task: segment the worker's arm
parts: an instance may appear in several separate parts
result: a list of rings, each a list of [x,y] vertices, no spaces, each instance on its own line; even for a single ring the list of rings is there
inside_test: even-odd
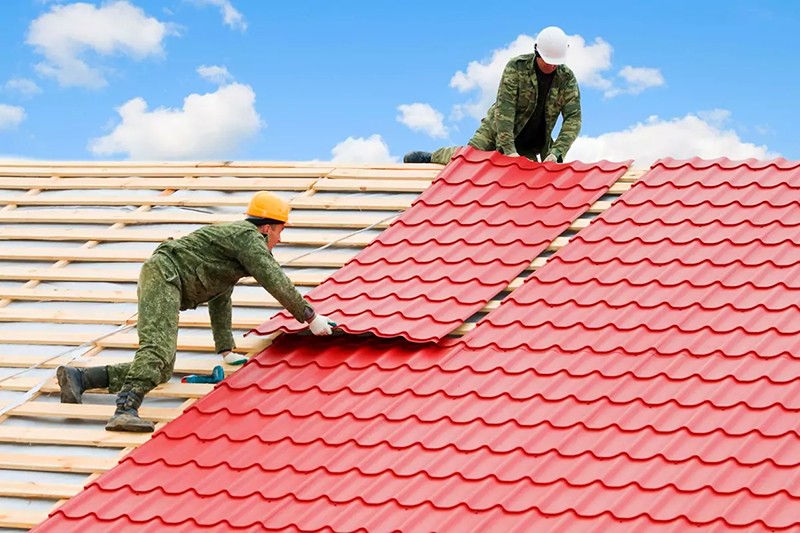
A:
[[[235,343],[232,333],[232,305],[231,298],[233,286],[229,290],[215,297],[208,302],[208,308],[216,352],[221,353],[229,351],[235,347]]]
[[[306,322],[312,320],[315,314],[313,308],[308,304],[282,269],[267,247],[263,238],[255,231],[244,233],[236,244],[236,255],[237,259],[247,271],[265,289],[287,310],[300,322]]]
[[[557,157],[559,162],[563,162],[568,151],[577,138],[580,132],[582,124],[581,112],[580,93],[576,78],[572,75],[568,81],[564,90],[565,101],[561,111],[563,122],[558,136],[556,140],[553,144],[549,152]]]
[[[514,129],[519,83],[517,70],[512,59],[506,66],[499,85],[494,111],[494,123],[496,131],[496,142],[497,150],[507,155],[516,153]]]

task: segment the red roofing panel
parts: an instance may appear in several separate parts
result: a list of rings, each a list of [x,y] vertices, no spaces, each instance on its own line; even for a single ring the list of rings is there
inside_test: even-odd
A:
[[[640,354],[652,349],[661,354],[687,353],[700,356],[719,352],[728,356],[798,357],[800,353],[800,323],[795,319],[800,293],[800,220],[785,197],[797,199],[800,188],[800,165],[783,161],[735,164],[728,160],[679,162],[669,160],[661,161],[612,207],[575,238],[464,339],[469,346],[528,347],[535,350],[557,347],[571,351],[587,348],[603,354],[617,350]],[[780,200],[771,192],[780,191]]]
[[[411,344],[400,339],[284,336],[107,473],[55,512],[40,531],[105,531],[118,527],[157,531],[287,529],[342,531],[570,531],[686,530],[697,527],[771,529],[800,528],[800,359],[791,312],[797,312],[799,249],[790,224],[769,219],[769,210],[756,203],[763,225],[737,219],[737,213],[718,208],[748,201],[749,190],[762,191],[765,183],[799,192],[800,174],[792,165],[676,163],[662,162],[596,222],[578,236],[460,342],[452,346]],[[683,203],[684,219],[672,212],[678,182],[687,198],[699,198],[701,190],[720,189],[700,201]],[[631,227],[660,224],[643,240]],[[724,236],[705,231],[711,219]],[[682,175],[698,167],[696,183]]]
[[[790,527],[800,525],[800,449],[797,429],[796,380],[776,386],[762,377],[751,383],[752,394],[735,399],[736,376],[710,376],[707,384],[698,376],[705,371],[687,357],[685,366],[655,356],[648,366],[631,356],[619,355],[631,368],[650,367],[636,376],[621,371],[622,363],[594,366],[577,354],[495,350],[431,346],[416,349],[399,341],[341,337],[329,339],[284,337],[126,458],[120,466],[90,484],[89,489],[58,509],[43,531],[79,524],[95,530],[121,523],[245,529],[255,527],[345,531],[358,529],[480,531],[493,526],[522,531],[534,520],[545,530],[596,529],[612,518],[620,528],[697,525]]]
[[[502,290],[542,251],[615,182],[627,170],[627,163],[611,163],[555,165],[534,163],[522,158],[508,158],[496,152],[482,152],[470,148],[460,152],[408,211],[355,258],[307,295],[308,300],[321,312],[337,322],[341,329],[349,333],[370,332],[383,337],[400,336],[416,342],[438,341],[455,329]],[[294,332],[305,328],[284,311],[253,331],[262,335],[275,331]]]

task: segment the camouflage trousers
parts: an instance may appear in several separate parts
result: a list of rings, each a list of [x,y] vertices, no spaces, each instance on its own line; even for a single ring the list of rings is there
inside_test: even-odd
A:
[[[496,136],[490,124],[484,119],[476,132],[467,144],[469,146],[478,150],[487,151],[493,151],[498,149],[495,142]],[[449,163],[453,156],[460,146],[451,146],[441,148],[433,152],[431,158],[431,162],[445,165]],[[544,158],[546,154],[542,155],[540,152],[523,150],[518,153],[523,156],[533,161],[537,161],[537,156]]]
[[[157,254],[143,264],[137,289],[138,301],[138,315],[137,328],[139,340],[139,347],[132,362],[108,366],[109,392],[132,391],[144,395],[161,383],[166,383],[171,378],[175,364],[181,295],[179,287],[167,280],[163,271],[169,272],[175,269],[170,260]]]

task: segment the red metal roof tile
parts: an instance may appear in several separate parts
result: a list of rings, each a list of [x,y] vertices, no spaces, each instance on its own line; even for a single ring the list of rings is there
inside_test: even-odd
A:
[[[464,340],[471,346],[487,346],[495,342],[504,349],[524,345],[535,350],[556,346],[573,350],[587,347],[603,353],[617,349],[638,354],[653,348],[660,353],[672,354],[684,351],[698,356],[718,352],[731,356],[754,354],[763,357],[800,354],[799,329],[792,316],[800,294],[800,243],[795,216],[762,193],[766,187],[800,192],[800,166],[787,163],[736,165],[726,160],[677,162],[670,160],[657,163],[629,192],[556,255]],[[750,190],[763,201],[745,207]],[[509,324],[520,326],[509,335]],[[683,203],[680,198],[698,199]]]
[[[534,163],[520,158],[508,158],[496,152],[481,152],[470,148],[460,152],[408,211],[355,258],[307,295],[309,301],[348,333],[370,332],[383,337],[400,336],[416,342],[438,341],[455,329],[496,295],[624,173],[628,163],[611,163],[555,165]],[[305,328],[283,311],[252,332],[265,335],[277,330],[295,332]]]
[[[56,512],[61,518],[60,523],[48,522],[36,530],[59,532],[67,530],[104,532],[116,527],[133,528],[137,531],[304,531],[401,531],[416,532],[445,531],[502,531],[525,533],[534,528],[538,531],[585,531],[589,529],[613,532],[626,532],[632,529],[640,530],[658,526],[660,530],[679,533],[694,525],[681,516],[669,523],[659,522],[645,514],[622,521],[606,512],[592,517],[582,517],[570,510],[556,516],[543,514],[535,509],[520,513],[510,513],[499,507],[484,511],[476,511],[462,505],[444,511],[429,504],[415,507],[404,506],[392,500],[380,505],[372,505],[358,499],[342,504],[324,498],[307,502],[289,496],[278,500],[238,499],[227,497],[224,493],[204,500],[204,508],[216,512],[218,517],[208,516],[203,522],[191,516],[180,521],[164,520],[158,513],[166,505],[191,506],[196,504],[189,498],[173,498],[159,491],[136,495],[129,488],[115,493],[121,500],[132,497],[146,498],[151,509],[149,513],[137,513],[136,520],[124,515],[112,519],[106,512],[80,517],[70,515],[71,510],[60,510]],[[722,528],[727,525],[721,518],[708,523]],[[105,496],[102,492],[93,488],[89,489],[94,496]],[[255,519],[252,525],[242,526],[248,519]]]
[[[398,339],[342,336],[329,338],[283,336],[110,471],[56,511],[40,530],[135,528],[145,530],[271,530],[486,531],[685,530],[696,527],[769,529],[800,528],[800,346],[792,315],[798,311],[800,247],[779,208],[769,220],[768,199],[753,205],[762,225],[723,207],[748,204],[747,195],[765,183],[799,192],[800,178],[790,163],[735,165],[729,162],[661,162],[603,216],[573,240],[461,341],[448,345],[417,345]],[[707,193],[703,201],[681,203],[684,219],[668,199],[679,199],[674,182],[681,182],[687,199]],[[696,173],[694,184],[683,173]]]
[[[773,404],[757,410],[728,396],[729,378],[707,386],[711,403],[701,401],[700,380],[693,375],[683,380],[658,373],[642,383],[627,374],[611,378],[597,372],[577,376],[553,366],[572,367],[570,355],[549,359],[533,352],[520,357],[532,370],[506,372],[507,354],[502,351],[433,346],[414,349],[399,341],[341,337],[329,339],[284,337],[126,458],[120,466],[93,482],[88,489],[55,512],[52,522],[64,525],[93,513],[97,523],[108,525],[124,517],[135,523],[191,524],[237,528],[293,526],[304,530],[328,527],[337,531],[364,527],[424,531],[432,524],[447,524],[446,530],[466,531],[503,523],[520,526],[531,518],[552,517],[554,526],[565,515],[584,520],[609,515],[631,527],[645,514],[669,523],[753,525],[762,520],[776,528],[800,523],[799,488],[800,456],[795,412]],[[480,372],[471,367],[477,359],[496,371]],[[550,374],[534,370],[540,362],[550,368]],[[754,402],[766,403],[768,396],[753,394]],[[784,385],[790,402],[794,383]]]

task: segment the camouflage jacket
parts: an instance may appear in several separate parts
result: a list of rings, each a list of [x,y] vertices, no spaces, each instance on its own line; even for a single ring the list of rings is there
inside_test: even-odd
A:
[[[526,54],[511,59],[505,68],[499,85],[496,102],[491,106],[484,121],[493,128],[496,138],[495,143],[498,150],[506,154],[516,152],[515,139],[535,111],[538,89],[536,73],[534,68],[535,54]],[[545,119],[546,144],[541,155],[542,159],[549,153],[553,153],[562,160],[578,136],[581,128],[581,109],[579,88],[573,72],[566,65],[559,65],[556,70],[552,85],[547,98],[544,115]],[[557,139],[552,143],[552,133],[560,112],[563,117],[563,123]]]
[[[251,276],[299,321],[303,321],[314,312],[281,268],[266,245],[266,239],[251,222],[243,221],[203,227],[179,239],[165,241],[156,248],[153,258],[168,257],[175,270],[161,267],[166,279],[181,289],[181,310],[194,308],[207,301],[216,348],[218,352],[234,347],[231,331],[231,297],[234,286],[241,277]]]

